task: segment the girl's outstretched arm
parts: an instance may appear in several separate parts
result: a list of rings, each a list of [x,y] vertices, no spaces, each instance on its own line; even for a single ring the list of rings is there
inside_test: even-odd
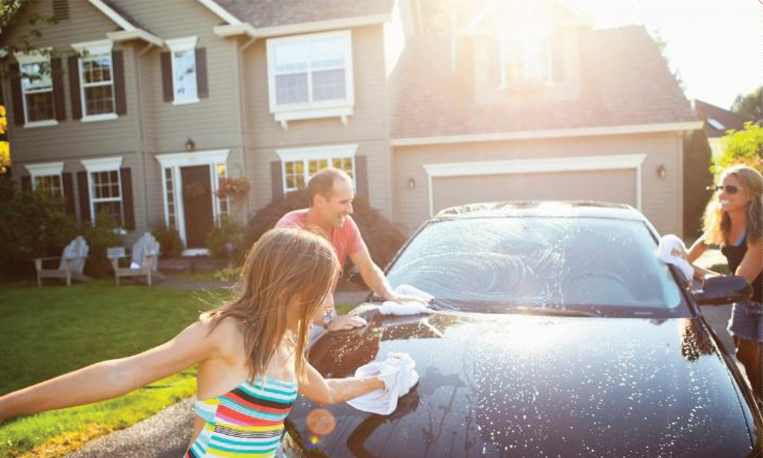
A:
[[[24,389],[13,392],[0,397],[0,423],[12,417],[96,402],[119,396],[150,383],[178,372],[201,361],[215,356],[218,348],[215,333],[209,334],[209,324],[202,322],[195,322],[171,340],[161,345],[134,356],[97,363]]]
[[[309,363],[307,367],[308,383],[299,385],[299,392],[313,402],[323,405],[340,403],[357,397],[376,390],[385,388],[384,382],[375,376],[361,378],[357,377],[352,377],[336,379],[326,379]]]

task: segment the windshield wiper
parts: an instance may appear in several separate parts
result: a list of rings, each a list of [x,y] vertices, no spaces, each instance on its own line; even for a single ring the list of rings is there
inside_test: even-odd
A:
[[[512,313],[532,315],[547,316],[579,317],[601,317],[601,315],[595,311],[589,311],[569,309],[564,309],[540,307],[511,307],[504,312],[508,313]]]

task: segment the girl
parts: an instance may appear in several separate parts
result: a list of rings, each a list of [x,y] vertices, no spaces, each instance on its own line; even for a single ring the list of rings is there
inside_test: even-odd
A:
[[[198,386],[192,442],[186,456],[195,457],[252,455],[273,456],[279,445],[284,420],[298,392],[319,404],[339,403],[384,387],[383,381],[374,376],[365,378],[325,379],[308,363],[305,356],[311,324],[315,317],[333,305],[332,292],[340,273],[340,266],[331,245],[322,237],[300,229],[273,229],[262,236],[247,255],[235,297],[217,309],[204,315],[169,342],[134,356],[100,363],[0,397],[0,422],[11,417],[95,402],[119,396],[198,363]]]
[[[763,369],[762,365],[763,319],[763,246],[763,178],[759,172],[747,166],[733,166],[722,173],[722,184],[716,187],[718,194],[711,199],[705,212],[703,236],[695,242],[689,251],[687,258],[692,263],[712,244],[721,246],[721,250],[727,260],[730,270],[736,275],[746,278],[753,286],[754,292],[751,301],[734,304],[728,329],[734,340],[737,357],[744,367],[755,394],[759,400],[763,399]]]

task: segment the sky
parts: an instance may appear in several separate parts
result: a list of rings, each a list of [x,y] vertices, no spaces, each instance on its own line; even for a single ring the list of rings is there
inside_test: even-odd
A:
[[[644,25],[653,36],[656,32],[667,45],[665,51],[673,71],[677,70],[689,99],[698,99],[728,109],[738,94],[747,94],[763,84],[763,0],[568,0],[567,3],[573,5],[593,19],[595,28],[607,28],[633,24]]]

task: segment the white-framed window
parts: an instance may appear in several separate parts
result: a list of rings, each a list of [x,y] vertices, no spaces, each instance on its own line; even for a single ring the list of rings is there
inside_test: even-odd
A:
[[[334,167],[344,171],[355,181],[355,156],[359,145],[338,145],[322,147],[293,149],[276,151],[282,163],[283,183],[284,194],[305,188],[311,177],[320,170],[327,167]]]
[[[267,50],[270,110],[278,121],[318,117],[341,116],[345,117],[351,114],[354,103],[354,94],[352,56],[352,36],[349,30],[272,39],[267,40]]]
[[[166,40],[167,47],[170,48],[173,84],[173,104],[178,104],[199,103],[198,93],[197,80],[196,55],[195,50],[197,37],[190,37],[185,38]]]
[[[505,88],[511,86],[513,82],[523,82],[532,81],[552,84],[552,47],[551,34],[547,32],[537,32],[535,33],[524,33],[520,35],[504,35],[501,39],[501,86]]]
[[[64,162],[55,162],[53,163],[31,164],[27,164],[26,167],[30,175],[32,188],[34,192],[41,190],[48,193],[54,197],[64,197],[64,192],[62,176]]]
[[[72,45],[80,55],[79,61],[79,72],[83,122],[117,118],[116,109],[112,53],[113,43],[109,40],[77,44]]]
[[[25,120],[24,127],[37,127],[47,125],[56,125],[53,82],[50,64],[50,56],[51,48],[47,48],[24,53],[15,53],[21,75],[21,83],[23,106]]]
[[[118,227],[122,227],[124,223],[124,211],[122,185],[120,172],[122,159],[121,157],[85,160],[81,161],[87,172],[88,180],[91,221],[96,221],[97,216],[102,213],[110,214]]]

